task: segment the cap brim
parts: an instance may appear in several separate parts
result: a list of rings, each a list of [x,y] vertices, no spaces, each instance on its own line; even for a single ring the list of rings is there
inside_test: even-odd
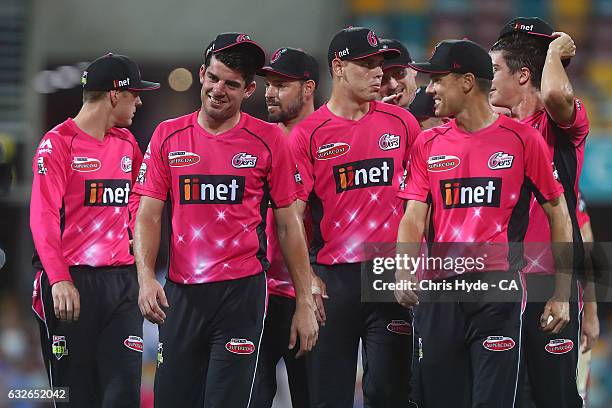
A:
[[[393,60],[392,60],[387,64],[386,62],[383,66],[383,70],[386,70],[394,68],[412,68],[411,63],[399,63]]]
[[[348,59],[345,58],[345,60],[358,60],[362,59],[367,58],[374,55],[381,55],[383,56],[385,60],[390,59],[397,58],[400,54],[399,50],[393,49],[380,49],[380,50],[364,55],[363,55]]]
[[[298,80],[308,80],[311,78],[307,78],[303,76],[298,76],[290,74],[276,70],[269,66],[264,66],[264,67],[260,69],[257,71],[257,75],[266,77],[265,76],[268,74],[274,74],[288,78]]]
[[[419,72],[433,74],[444,74],[451,73],[451,70],[446,69],[442,69],[438,67],[433,66],[431,63],[427,62],[424,63],[411,63],[410,62],[409,67],[414,69]]]
[[[147,81],[141,81],[138,85],[126,88],[129,90],[140,91],[155,90],[160,88],[160,83],[158,83]]]
[[[255,42],[251,40],[246,40],[239,42],[230,44],[222,48],[216,49],[213,51],[213,55],[224,50],[239,46],[244,46],[249,45],[254,50],[258,51],[258,59],[256,69],[259,70],[265,65],[266,61],[265,52],[261,46]]]

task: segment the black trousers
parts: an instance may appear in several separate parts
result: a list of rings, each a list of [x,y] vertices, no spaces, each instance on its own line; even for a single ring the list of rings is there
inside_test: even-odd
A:
[[[234,280],[200,284],[185,285],[167,281],[164,289],[170,306],[166,311],[166,322],[159,329],[158,365],[155,378],[155,406],[160,408],[181,407],[248,407],[251,400],[255,374],[264,322],[267,291],[265,274],[260,274]]]
[[[69,407],[131,407],[136,408],[140,406],[140,391],[143,347],[142,330],[143,317],[138,307],[138,283],[134,265],[122,267],[94,268],[90,267],[72,267],[70,271],[75,285],[79,292],[81,309],[79,321],[71,323],[62,322],[55,317],[51,290],[47,276],[44,272],[40,275],[40,289],[37,295],[42,297],[43,313],[38,318],[43,356],[50,382],[53,387],[69,387],[70,403],[59,405]]]
[[[544,309],[545,302],[540,301],[552,296],[554,288],[554,275],[526,275],[527,297],[528,301],[524,316],[523,331],[523,336],[525,348],[525,370],[521,373],[528,376],[528,383],[523,381],[523,386],[520,391],[521,395],[521,408],[533,407],[544,408],[576,408],[584,406],[578,391],[576,380],[578,359],[580,351],[580,332],[581,312],[577,295],[578,291],[577,284],[574,284],[570,306],[570,321],[559,334],[545,333],[540,328],[540,317]],[[530,297],[538,301],[529,301]]]
[[[463,302],[453,298],[445,298],[445,292],[438,296],[434,293],[423,294],[419,305],[414,308],[415,342],[415,358],[413,383],[420,388],[413,393],[417,397],[418,406],[428,408],[507,408],[514,407],[517,400],[518,376],[522,350],[521,337],[522,301],[510,301],[509,293],[499,293],[499,298],[508,298],[506,302],[494,302],[489,300],[498,298],[495,288],[483,293],[484,300],[479,300],[479,295],[469,294]],[[499,278],[513,281],[518,289],[517,294],[522,295],[518,272],[511,275],[506,272],[486,272],[487,276],[479,273],[446,280],[452,282],[459,278],[473,283],[482,277],[490,282]]]
[[[294,358],[299,348],[299,344],[292,350],[288,349],[291,325],[295,309],[295,299],[274,295],[269,296],[265,325],[256,377],[256,386],[251,404],[253,408],[270,408],[277,390],[276,373],[277,364],[282,357],[285,363],[293,408],[305,408],[309,407],[308,385],[306,371],[305,357]]]
[[[325,306],[327,318],[326,325],[320,328],[318,343],[306,358],[309,381],[311,407],[353,408],[359,340],[362,339],[363,381],[364,407],[410,407],[410,378],[412,354],[412,339],[411,312],[396,303],[361,303],[361,264],[342,264],[333,266],[321,265],[314,265],[315,271],[326,284],[329,297],[325,302]]]

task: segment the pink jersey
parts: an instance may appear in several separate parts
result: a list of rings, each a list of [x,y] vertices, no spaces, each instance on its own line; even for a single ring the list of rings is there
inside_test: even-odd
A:
[[[539,131],[547,144],[549,153],[554,162],[565,191],[565,198],[569,209],[578,207],[578,184],[584,160],[584,149],[586,140],[590,127],[586,111],[580,100],[575,99],[575,117],[573,123],[563,126],[557,125],[545,110],[538,111],[520,122],[530,125]],[[524,242],[541,243],[549,243],[551,239],[549,223],[545,213],[539,205],[532,199],[530,210],[530,222]],[[528,273],[554,273],[554,261],[551,253],[546,245],[537,244],[525,247],[525,253],[528,263],[523,272]],[[575,233],[579,228],[575,214],[570,214]],[[574,242],[582,242],[577,232],[574,238]]]
[[[552,164],[546,153],[546,146],[539,134],[530,127],[500,115],[495,123],[477,132],[467,133],[457,127],[455,120],[422,133],[413,147],[406,183],[399,196],[404,199],[431,203],[432,210],[433,242],[459,243],[464,242],[490,243],[522,242],[529,221],[527,211],[532,191],[541,203],[559,196],[563,193],[562,185],[554,179]],[[487,259],[484,270],[509,270],[509,260],[513,264],[518,260],[509,258],[508,249],[495,250]]]
[[[210,134],[199,125],[197,121],[199,110],[191,114],[163,122],[156,129],[152,137],[137,178],[135,191],[142,195],[165,201],[169,193],[172,211],[169,279],[180,284],[194,284],[236,279],[253,275],[267,269],[266,250],[266,212],[270,201],[274,207],[286,207],[294,202],[301,187],[294,177],[296,167],[282,132],[278,127],[242,113],[240,121],[234,128],[217,135]]]
[[[129,194],[143,156],[134,137],[127,129],[111,128],[101,142],[80,130],[71,118],[44,134],[33,160],[33,181],[30,208],[30,225],[37,253],[34,258],[34,267],[45,270],[51,284],[66,280],[71,281],[69,266],[83,265],[92,266],[116,266],[134,264],[129,245],[139,199]]]
[[[418,123],[410,113],[399,107],[379,102],[371,102],[368,113],[356,122],[336,116],[324,105],[295,127],[292,133],[293,150],[304,185],[304,190],[299,198],[310,203],[313,225],[313,237],[310,250],[313,259],[320,264],[352,263],[367,260],[369,256],[364,249],[364,243],[374,243],[395,242],[399,223],[403,214],[403,202],[395,196],[407,165],[408,151],[420,130]]]

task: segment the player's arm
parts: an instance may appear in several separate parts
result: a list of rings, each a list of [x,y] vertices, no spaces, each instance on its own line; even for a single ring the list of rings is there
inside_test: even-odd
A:
[[[33,172],[34,172],[30,205],[30,225],[35,246],[50,283],[55,315],[58,319],[69,322],[78,320],[80,315],[80,295],[73,283],[69,270],[69,266],[63,255],[61,238],[60,215],[67,179],[65,166],[67,162],[62,145],[59,140],[48,137],[43,139],[33,162]],[[49,146],[53,145],[48,152],[41,153],[47,142]]]
[[[138,273],[139,291],[139,307],[144,317],[153,323],[162,324],[167,317],[160,306],[169,307],[163,288],[155,276],[155,264],[159,248],[161,229],[161,224],[164,202],[155,198],[143,196],[141,197],[136,219],[134,242],[135,259]]]
[[[318,337],[318,326],[315,314],[316,306],[312,294],[312,275],[308,255],[302,218],[298,216],[295,203],[287,207],[273,209],[274,213],[278,239],[282,253],[292,278],[295,289],[296,299],[296,309],[292,323],[289,348],[294,349],[298,335],[300,342],[300,349],[295,357],[299,357],[314,347]]]
[[[130,231],[134,232],[135,226],[135,221],[140,200],[140,195],[133,192],[137,177],[143,160],[143,156],[137,143],[135,139],[132,142],[132,144],[134,149],[132,157],[131,180],[132,186],[132,190],[129,195],[128,208],[130,218],[129,227]]]
[[[553,244],[553,253],[556,271],[555,278],[555,287],[553,295],[547,302],[540,320],[540,324],[543,331],[550,332],[557,334],[566,326],[570,319],[569,310],[569,299],[571,290],[573,257],[572,250],[568,250],[568,246],[573,242],[572,235],[572,226],[566,202],[563,193],[557,198],[552,199],[546,202],[542,203],[542,207],[547,216],[550,225],[551,233],[551,240]]]
[[[584,244],[585,260],[585,273],[584,302],[584,306],[581,329],[581,340],[582,352],[585,353],[592,349],[597,341],[600,333],[600,326],[597,311],[597,306],[595,288],[595,281],[592,256],[592,246],[594,239],[590,221],[586,221],[581,228],[581,233]]]
[[[541,84],[541,95],[547,111],[556,123],[562,125],[568,124],[573,122],[575,114],[575,106],[574,101],[575,97],[572,85],[562,64],[562,60],[575,56],[576,51],[576,47],[573,40],[568,34],[561,32],[552,33],[556,37],[549,45],[542,73]]]
[[[397,241],[398,245],[397,252],[402,257],[407,256],[411,258],[415,258],[419,256],[419,249],[426,226],[429,209],[429,204],[415,200],[408,200],[406,207],[405,212],[400,222]],[[410,290],[400,291],[396,290],[395,295],[399,304],[407,308],[418,304],[418,297],[414,291]],[[397,282],[404,281],[416,282],[415,272],[397,268],[395,276]]]

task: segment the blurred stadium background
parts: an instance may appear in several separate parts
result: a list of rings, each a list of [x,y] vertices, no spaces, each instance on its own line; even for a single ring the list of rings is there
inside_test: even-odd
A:
[[[550,21],[557,30],[569,33],[577,43],[577,55],[568,68],[575,90],[587,108],[592,127],[587,146],[581,185],[588,202],[596,241],[612,242],[612,183],[608,176],[612,171],[612,0],[312,0],[304,2],[295,0],[223,1],[199,0],[51,0],[0,0],[0,212],[0,247],[6,255],[6,263],[0,271],[0,406],[28,407],[28,403],[10,405],[5,398],[7,389],[48,384],[41,361],[37,327],[29,307],[33,274],[30,264],[32,248],[28,216],[32,155],[43,133],[79,110],[81,97],[80,74],[88,62],[107,52],[127,54],[137,60],[145,77],[162,83],[162,90],[142,97],[144,105],[137,114],[132,130],[144,148],[154,128],[162,120],[187,113],[199,107],[198,69],[203,59],[203,50],[219,31],[240,31],[248,33],[270,51],[282,46],[300,47],[316,56],[321,64],[323,82],[318,91],[318,105],[329,96],[329,77],[326,73],[326,55],[329,42],[335,32],[348,25],[363,25],[374,29],[380,37],[397,38],[406,44],[415,60],[426,59],[437,42],[443,39],[467,37],[489,48],[503,24],[514,16],[538,16]],[[612,407],[612,306],[600,304],[602,335],[594,353],[589,404],[592,408]],[[152,406],[152,384],[157,338],[155,326],[145,325],[145,366],[143,372],[143,407]],[[265,118],[262,81],[256,94],[244,108],[247,112]],[[275,406],[290,406],[283,378]],[[162,276],[166,266],[161,260],[158,270]],[[425,84],[426,78],[419,76],[418,81]],[[357,396],[355,406],[363,405]]]

